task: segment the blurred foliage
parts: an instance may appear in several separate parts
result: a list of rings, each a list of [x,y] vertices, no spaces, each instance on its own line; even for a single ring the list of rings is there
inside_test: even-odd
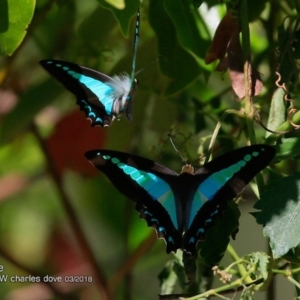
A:
[[[167,133],[171,134],[175,144],[184,158],[193,163],[199,157],[203,160],[251,143],[266,143],[276,146],[277,154],[272,166],[251,185],[257,196],[266,191],[255,207],[261,211],[253,213],[259,225],[251,224],[271,239],[271,253],[250,253],[241,258],[229,244],[227,251],[233,262],[227,267],[213,269],[227,287],[215,288],[214,293],[226,290],[234,293],[242,290],[241,299],[251,299],[254,292],[272,289],[271,281],[275,274],[284,276],[296,286],[296,294],[300,297],[299,274],[299,178],[299,133],[300,115],[297,111],[300,98],[299,71],[300,45],[300,9],[298,1],[246,1],[146,0],[141,3],[137,0],[55,0],[21,1],[4,0],[0,4],[0,200],[0,267],[0,299],[30,299],[154,299],[158,293],[185,293],[189,291],[205,292],[211,288],[213,280],[211,266],[222,258],[231,234],[236,233],[239,213],[235,205],[231,207],[208,233],[207,242],[199,244],[201,259],[188,261],[188,268],[198,267],[197,287],[187,288],[181,253],[166,255],[165,246],[134,210],[134,203],[123,197],[102,174],[95,171],[84,158],[84,153],[89,150],[100,148],[129,152],[153,159],[177,171],[181,170],[182,160],[167,138]],[[63,88],[40,67],[39,60],[50,58],[69,61],[112,75],[131,71],[135,15],[140,4],[141,11],[140,38],[137,53],[137,63],[139,86],[133,109],[133,121],[129,124],[124,117],[108,128],[92,128],[75,104],[75,97]],[[67,283],[63,280],[58,286],[49,281],[76,275],[80,283]],[[46,286],[32,283],[46,275],[51,276]],[[245,58],[251,58],[251,77],[245,67]],[[223,234],[220,243],[215,247],[217,234]],[[274,132],[267,132],[260,124],[266,124]],[[237,234],[236,238],[245,241],[248,237]],[[237,280],[228,281],[232,273]],[[177,299],[175,295],[160,299]]]

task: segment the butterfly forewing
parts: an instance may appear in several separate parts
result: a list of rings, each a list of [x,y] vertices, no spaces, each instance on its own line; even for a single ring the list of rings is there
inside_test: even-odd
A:
[[[115,151],[101,150],[94,151],[90,151],[85,154],[86,158],[96,167],[100,170],[110,179],[117,189],[127,197],[136,202],[136,209],[140,212],[140,216],[146,220],[148,225],[155,228],[159,237],[165,239],[167,246],[167,252],[175,251],[182,246],[182,235],[178,229],[178,223],[176,209],[176,205],[173,192],[165,178],[179,177],[177,173],[169,169],[150,160],[137,156]]]
[[[195,174],[195,178],[199,177],[199,185],[196,191],[192,206],[195,207],[185,214],[189,216],[186,220],[186,232],[184,236],[184,249],[188,252],[194,254],[197,242],[205,239],[205,234],[208,229],[214,226],[215,220],[223,213],[227,206],[228,201],[240,194],[251,179],[268,165],[275,155],[275,148],[265,145],[253,145],[255,146],[244,147],[228,153],[217,158],[200,168]],[[199,209],[195,209],[198,205]],[[205,179],[202,178],[204,174]]]
[[[69,62],[54,60],[42,60],[40,63],[46,70],[60,82],[71,92],[76,96],[78,105],[85,113],[87,118],[91,120],[92,126],[109,126],[112,122],[113,119],[118,112],[114,111],[113,107],[115,100],[113,96],[112,78],[106,75],[91,69],[86,68]]]

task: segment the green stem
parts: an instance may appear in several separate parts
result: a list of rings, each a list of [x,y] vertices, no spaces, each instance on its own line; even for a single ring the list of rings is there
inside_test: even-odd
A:
[[[249,283],[253,280],[249,277],[249,273],[246,269],[242,263],[238,263],[237,266],[242,277],[245,278],[245,282],[248,283]],[[240,258],[234,249],[231,245],[232,244],[228,244],[227,249],[228,254],[229,254],[234,261],[237,262],[241,260]]]
[[[242,45],[244,60],[244,73],[245,95],[245,107],[246,119],[249,137],[251,144],[255,144],[256,142],[254,127],[253,125],[254,109],[252,101],[252,76],[251,78],[252,72],[251,64],[250,39],[250,34],[248,20],[248,15],[247,0],[240,0],[240,20],[242,36]]]
[[[290,276],[287,277],[288,281],[289,281],[293,284],[299,289],[300,289],[300,285],[295,279]]]
[[[291,269],[284,270],[276,269],[272,269],[272,273],[276,274],[280,274],[286,276],[284,277],[288,277],[292,275],[290,274],[295,274],[300,272],[300,268],[296,268],[296,269],[289,270]]]
[[[111,300],[110,296],[106,278],[103,271],[100,267],[98,262],[90,247],[89,243],[85,235],[81,225],[78,219],[76,211],[73,207],[72,202],[69,198],[64,188],[61,175],[54,166],[52,160],[51,156],[44,140],[40,134],[35,124],[31,124],[31,131],[36,138],[45,156],[46,161],[49,173],[53,180],[55,186],[60,196],[61,202],[64,209],[68,218],[69,222],[84,258],[90,265],[94,272],[93,277],[94,277],[102,300]]]
[[[247,0],[240,0],[240,20],[242,36],[242,45],[244,57],[244,74],[245,82],[244,80],[245,86],[245,107],[246,121],[250,143],[251,144],[256,144],[256,139],[253,120],[255,111],[252,100],[253,91],[252,90],[252,76],[251,57],[250,38],[250,34],[248,18],[248,13]],[[258,173],[256,177],[257,187],[258,185],[259,194],[263,193],[264,187],[264,183],[263,179],[262,174]]]
[[[225,285],[218,288],[212,289],[206,292],[192,297],[186,298],[178,298],[181,299],[196,300],[210,297],[211,296],[217,296],[222,299],[230,299],[232,298],[227,298],[221,295],[220,294],[220,293],[233,289],[239,288],[239,287],[244,285],[243,280],[243,278],[239,279],[238,279],[230,283]]]
[[[212,152],[213,146],[217,137],[219,131],[222,125],[222,123],[227,116],[227,115],[232,114],[234,114],[240,117],[240,118],[244,118],[245,117],[244,113],[241,112],[233,109],[227,109],[222,115],[220,120],[217,124],[214,131],[212,136],[211,139],[208,150],[209,150],[210,154]],[[210,156],[207,156],[205,162],[206,164],[210,158]]]

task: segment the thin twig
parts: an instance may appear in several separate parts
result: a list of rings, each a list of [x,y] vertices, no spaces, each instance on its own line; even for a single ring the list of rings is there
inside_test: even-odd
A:
[[[95,278],[99,288],[101,295],[101,299],[106,300],[110,300],[109,292],[106,279],[94,255],[91,250],[88,242],[81,227],[79,222],[75,211],[68,196],[63,187],[62,179],[60,175],[54,167],[52,161],[52,159],[44,142],[44,141],[35,125],[32,123],[31,130],[37,139],[44,154],[45,155],[48,167],[48,170],[55,184],[58,191],[64,208],[68,217],[70,224],[82,253],[84,258],[86,259],[93,269]]]

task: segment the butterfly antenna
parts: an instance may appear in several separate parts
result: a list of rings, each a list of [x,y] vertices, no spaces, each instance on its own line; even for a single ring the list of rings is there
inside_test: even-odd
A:
[[[186,163],[186,159],[184,159],[184,158],[181,154],[180,152],[176,147],[174,143],[171,135],[169,134],[166,135],[168,136],[171,143],[174,149],[179,155],[184,163],[185,161]]]
[[[133,52],[132,70],[131,75],[131,85],[133,84],[135,77],[136,73],[135,75],[136,64],[137,50],[139,38],[139,34],[140,20],[140,9],[138,8],[136,20],[135,31],[134,43]]]
[[[160,59],[160,55],[158,58],[151,62],[147,65],[135,73],[135,76],[140,73],[153,64],[157,63]]]
[[[208,163],[211,155],[216,152],[223,147],[222,145],[218,145],[217,147],[213,149],[209,149],[207,154],[202,155],[196,160],[199,160],[203,158],[206,158],[204,162],[204,164]]]

